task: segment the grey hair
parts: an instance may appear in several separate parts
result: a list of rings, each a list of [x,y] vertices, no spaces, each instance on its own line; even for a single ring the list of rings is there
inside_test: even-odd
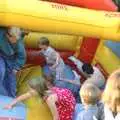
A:
[[[18,41],[20,39],[22,34],[22,30],[20,28],[16,27],[10,27],[9,31],[10,35],[15,36]]]

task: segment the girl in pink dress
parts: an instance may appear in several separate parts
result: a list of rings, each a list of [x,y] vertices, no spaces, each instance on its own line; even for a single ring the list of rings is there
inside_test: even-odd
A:
[[[5,106],[5,109],[13,109],[11,108],[19,102],[23,100],[25,100],[31,97],[36,95],[37,94],[45,100],[47,104],[50,109],[53,116],[53,120],[72,120],[75,107],[76,103],[75,104],[75,99],[72,94],[68,89],[66,89],[55,87],[52,86],[51,81],[47,80],[43,79],[45,78],[40,77],[39,78],[31,80],[29,83],[30,89],[28,92],[20,96],[15,99],[9,104]]]

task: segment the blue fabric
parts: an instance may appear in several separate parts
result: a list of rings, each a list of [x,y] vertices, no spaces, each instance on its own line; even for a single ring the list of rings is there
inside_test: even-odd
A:
[[[5,74],[6,70],[5,67],[5,63],[2,57],[0,57],[0,94],[3,95],[7,96],[8,94],[6,89],[4,85]]]
[[[76,120],[80,112],[84,110],[83,105],[81,104],[76,104],[74,114],[74,120]]]
[[[108,41],[105,43],[108,48],[110,48],[120,59],[120,42],[110,41]]]
[[[84,109],[84,105],[80,104],[77,104],[75,109],[74,120],[95,120],[93,118],[95,117],[97,120],[98,116],[98,110],[97,105],[92,106],[94,105],[87,106],[89,107],[86,109]]]
[[[16,75],[13,71],[9,71],[9,70],[8,68],[7,73],[4,80],[4,85],[8,93],[8,96],[12,97],[16,97],[16,85],[17,87],[16,79]]]
[[[11,58],[7,58],[6,61],[8,65],[11,69],[17,69],[18,70],[25,64],[26,60],[26,53],[23,42],[24,41],[21,40],[17,41],[17,43],[13,45],[13,48],[15,52],[14,55],[13,54]]]
[[[1,50],[8,56],[10,56],[14,54],[14,50],[13,50],[11,45],[8,41],[7,37],[6,36],[7,29],[5,28],[0,28],[0,50]]]
[[[27,120],[27,115],[26,117],[27,111],[25,105],[21,103],[17,104],[13,109],[9,110],[7,110],[3,109],[4,106],[12,102],[13,100],[13,99],[9,97],[3,96],[0,95],[0,120],[7,118],[5,119],[7,120],[12,119],[13,120],[14,119],[19,120],[17,119],[22,120]]]
[[[104,120],[104,104],[100,101],[98,101],[96,105],[88,105],[86,110],[85,107],[83,104],[76,104],[75,110],[73,118],[75,118],[72,120],[96,120],[92,118],[94,117],[99,120]]]
[[[9,42],[6,36],[6,30],[7,32],[6,28],[0,28],[0,54],[5,58],[6,62],[8,65],[11,64],[12,64],[12,69],[19,69],[25,64],[26,60],[26,54],[22,38],[19,40],[18,40],[16,44],[13,44],[9,43]]]
[[[12,97],[16,97],[16,77],[15,73],[12,73],[14,72],[5,65],[5,61],[1,56],[0,58],[0,95],[8,96]]]
[[[71,90],[76,99],[77,102],[80,102],[79,91],[80,87],[79,89],[79,86],[74,85],[70,83],[59,80],[55,80],[54,83],[55,86],[69,89],[70,90]],[[67,65],[65,65],[64,74],[65,72],[65,78],[67,79],[74,80],[75,77],[73,71],[72,73],[72,69]],[[52,73],[48,66],[47,65],[43,67],[43,70],[44,74],[48,75],[52,74]]]

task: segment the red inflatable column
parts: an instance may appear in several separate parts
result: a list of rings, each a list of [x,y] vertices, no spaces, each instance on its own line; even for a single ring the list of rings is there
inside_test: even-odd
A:
[[[100,41],[100,39],[94,38],[90,38],[84,37],[83,41],[81,45],[79,59],[85,62],[90,63],[91,63],[94,57],[98,46]]]

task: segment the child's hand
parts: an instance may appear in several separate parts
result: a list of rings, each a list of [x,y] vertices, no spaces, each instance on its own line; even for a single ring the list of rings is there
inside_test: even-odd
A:
[[[56,64],[50,67],[51,71],[52,69],[56,69]]]
[[[58,116],[54,116],[53,119],[54,120],[59,120],[59,117]]]
[[[8,110],[13,108],[13,106],[9,104],[5,106],[2,108]]]

